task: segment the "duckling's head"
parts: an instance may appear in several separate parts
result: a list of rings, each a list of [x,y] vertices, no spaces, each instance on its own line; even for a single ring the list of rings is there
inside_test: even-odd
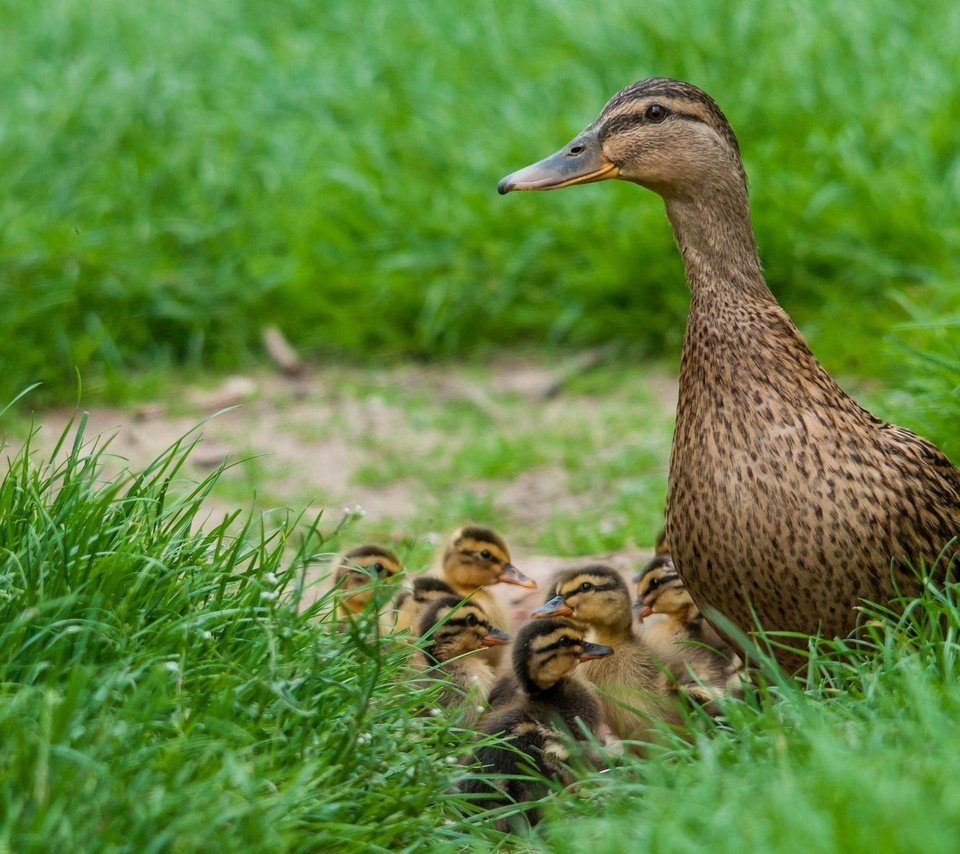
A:
[[[372,544],[358,547],[346,552],[336,573],[335,579],[338,585],[338,596],[343,605],[351,612],[358,613],[373,599],[378,589],[382,590],[388,586],[392,591],[402,575],[403,567],[398,557],[390,550],[381,546]]]
[[[587,642],[585,638],[585,626],[569,618],[555,617],[530,622],[524,625],[516,635],[513,652],[513,665],[518,681],[528,694],[537,694],[550,688],[563,678],[570,674],[579,663],[612,654],[614,650],[608,646]]]
[[[456,596],[444,596],[431,604],[421,620],[419,633],[422,637],[432,631],[424,651],[429,660],[436,663],[447,661],[458,656],[484,648],[509,643],[510,636],[491,624],[483,608],[473,602],[464,602]]]
[[[568,616],[590,627],[607,632],[622,632],[629,629],[632,622],[630,594],[624,581],[619,572],[603,563],[563,572],[555,580],[553,590],[554,596],[542,606],[531,612],[531,617],[537,619],[560,616]]]
[[[505,177],[497,187],[501,194],[516,190],[545,190],[616,178],[640,184],[666,197],[692,198],[719,184],[726,185],[733,181],[745,186],[745,178],[737,140],[725,116],[709,95],[691,84],[666,78],[649,78],[627,87],[611,98],[595,121],[554,155]]]
[[[394,603],[395,607],[400,608],[412,602],[415,607],[422,607],[443,597],[455,596],[456,592],[449,584],[441,579],[427,575],[422,575],[415,578],[409,588],[401,591],[397,596]]]
[[[522,573],[512,564],[509,549],[501,536],[489,528],[469,525],[460,528],[453,533],[443,554],[443,572],[457,590],[465,594],[478,588],[502,582],[513,584],[528,588],[536,588],[536,582]]]
[[[654,613],[661,613],[679,616],[694,606],[691,598],[677,572],[669,554],[656,555],[634,578],[637,583],[637,597],[636,604],[640,621]]]

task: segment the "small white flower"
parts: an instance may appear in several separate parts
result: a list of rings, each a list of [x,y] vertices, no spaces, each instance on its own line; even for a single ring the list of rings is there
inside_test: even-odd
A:
[[[261,600],[267,602],[275,602],[278,598],[278,594],[273,591],[261,591],[260,596]]]
[[[485,706],[481,704],[480,704],[476,706],[476,712],[482,714],[485,710]]]
[[[429,714],[434,717],[440,717],[443,713],[440,708],[435,707],[431,708]]]
[[[356,504],[352,507],[344,507],[342,508],[344,515],[354,518],[361,518],[366,516],[366,511],[360,504]]]
[[[212,640],[213,636],[212,632],[208,630],[203,630],[200,634],[202,639],[206,641]]]
[[[180,668],[178,662],[174,661],[168,661],[164,663],[164,667],[169,671],[176,674],[179,673]]]
[[[278,583],[278,579],[276,575],[272,572],[268,572],[263,575],[263,581],[269,585],[274,586]]]
[[[445,762],[449,765],[453,765],[457,763],[457,759],[455,756],[451,755],[445,758]]]

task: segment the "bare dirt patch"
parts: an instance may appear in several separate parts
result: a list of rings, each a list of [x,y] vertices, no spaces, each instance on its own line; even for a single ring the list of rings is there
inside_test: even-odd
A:
[[[465,368],[408,364],[374,370],[338,366],[316,367],[292,378],[265,371],[225,380],[213,389],[185,388],[173,398],[148,402],[135,407],[98,406],[88,409],[86,435],[109,437],[114,465],[138,470],[181,437],[195,430],[202,437],[190,458],[187,475],[198,479],[226,460],[233,462],[210,504],[211,516],[246,506],[326,509],[336,515],[345,507],[363,506],[369,524],[384,520],[391,530],[402,529],[404,522],[445,500],[427,485],[427,469],[463,449],[473,435],[451,436],[440,416],[447,406],[471,407],[492,431],[537,430],[538,425],[572,417],[601,426],[595,396],[566,388],[566,382],[578,369],[526,357]],[[541,462],[502,478],[470,479],[468,486],[480,500],[488,500],[521,533],[513,538],[523,543],[522,531],[535,528],[557,511],[573,513],[597,496],[572,493],[567,470],[559,463]],[[675,408],[676,382],[661,371],[636,370],[630,382],[645,384],[647,397],[666,418]],[[41,455],[48,451],[77,412],[63,407],[43,413],[34,446]],[[530,556],[524,569],[545,580],[563,561]],[[643,556],[627,554],[628,564]],[[9,454],[20,444],[11,440]]]

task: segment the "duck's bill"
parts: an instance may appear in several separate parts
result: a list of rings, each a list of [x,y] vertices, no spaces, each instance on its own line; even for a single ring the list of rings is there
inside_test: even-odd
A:
[[[598,135],[592,131],[585,131],[553,155],[504,177],[498,184],[498,193],[503,194],[516,190],[546,190],[557,189],[573,185],[600,181],[618,177],[620,169],[603,154]]]
[[[609,646],[588,642],[584,642],[582,646],[582,651],[580,657],[581,662],[597,659],[610,655],[614,653],[614,649]]]
[[[531,589],[535,589],[537,585],[536,581],[522,573],[513,565],[508,563],[504,567],[503,572],[500,577],[499,581]]]
[[[567,604],[562,596],[556,596],[538,608],[530,612],[530,618],[535,619],[563,616],[569,616],[573,614],[573,609]]]
[[[481,646],[486,647],[490,647],[502,645],[509,643],[511,639],[508,634],[497,628],[491,626],[488,630],[487,634],[481,639]]]
[[[638,618],[641,622],[646,618],[653,614],[653,610],[652,606],[641,604],[643,603],[636,603],[634,607]]]

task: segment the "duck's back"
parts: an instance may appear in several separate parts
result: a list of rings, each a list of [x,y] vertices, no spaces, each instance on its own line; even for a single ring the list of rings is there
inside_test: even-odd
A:
[[[953,537],[960,535],[960,473],[935,446],[907,431],[876,419],[846,395],[814,358],[792,323],[776,302],[703,289],[694,293],[686,335],[666,513],[667,535],[678,571],[699,608],[716,608],[744,630],[754,628],[751,605],[765,629],[844,634],[854,627],[859,599],[887,602],[899,591],[914,595],[919,589],[914,573],[905,566],[923,557],[929,567]]]

